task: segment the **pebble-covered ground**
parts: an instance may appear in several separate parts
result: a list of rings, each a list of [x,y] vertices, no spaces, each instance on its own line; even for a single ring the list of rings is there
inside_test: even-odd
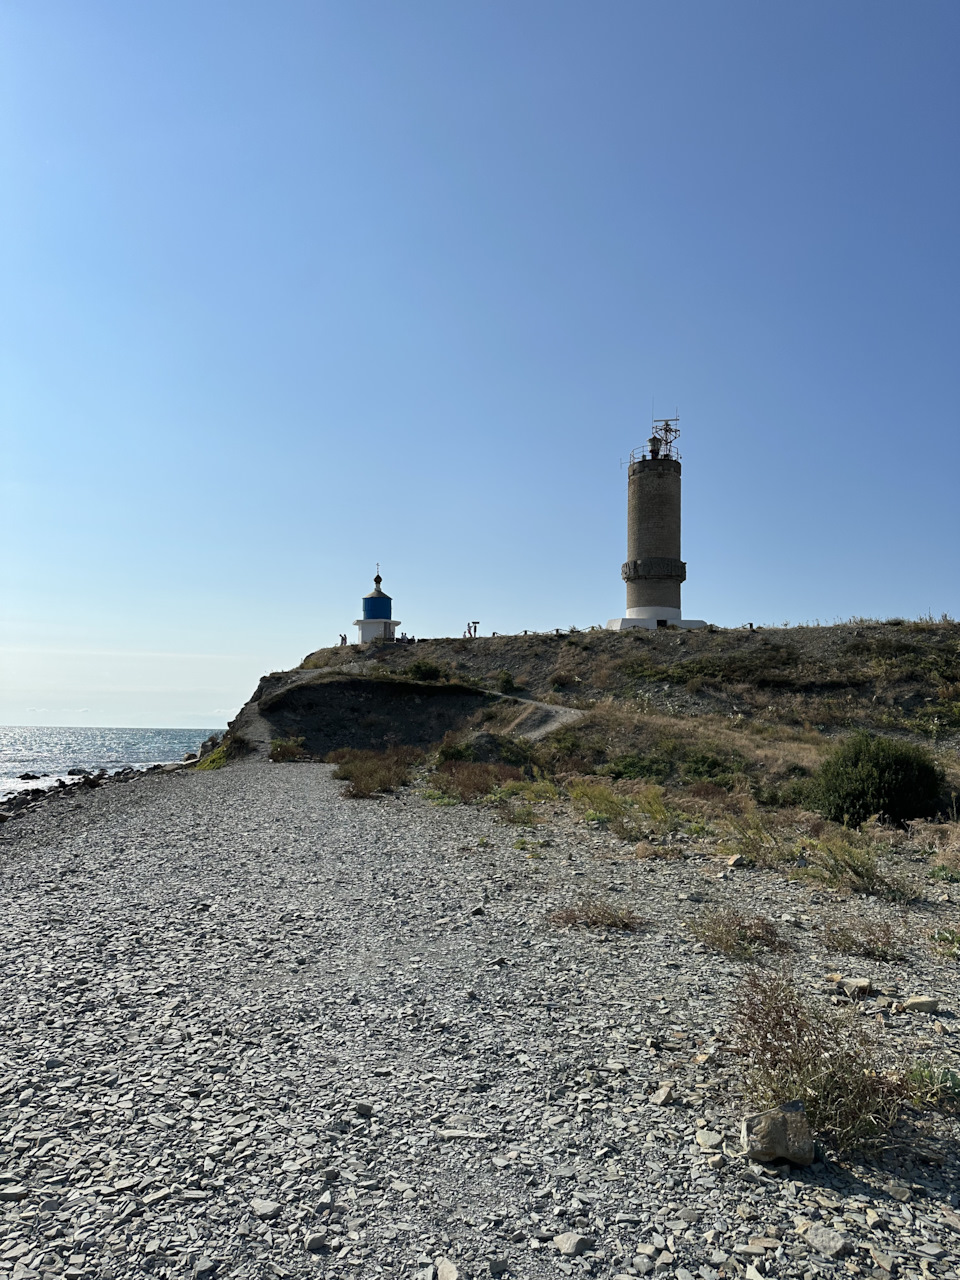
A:
[[[692,942],[684,923],[711,904],[733,904],[769,914],[792,939],[794,971],[817,1000],[839,958],[824,951],[817,930],[827,908],[865,915],[895,910],[869,901],[834,908],[827,895],[768,872],[729,870],[703,850],[678,859],[639,858],[612,837],[557,814],[531,834],[480,808],[438,808],[413,793],[363,803],[343,799],[328,766],[254,763],[203,773],[151,774],[58,795],[0,827],[0,947],[0,1277],[287,1276],[529,1277],[658,1275],[689,1276],[958,1275],[960,1182],[954,1119],[908,1115],[881,1164],[818,1162],[806,1170],[755,1165],[735,1156],[743,1102],[723,1034],[743,967]],[[920,937],[958,912],[946,897],[910,908],[899,922],[914,942],[904,963],[845,962],[847,975],[871,978],[882,999],[860,1002],[881,1036],[931,1060],[956,1060],[956,966],[935,962]],[[642,932],[607,934],[549,925],[547,913],[586,895],[632,907],[650,923]],[[938,1014],[902,1013],[896,997],[938,996]]]

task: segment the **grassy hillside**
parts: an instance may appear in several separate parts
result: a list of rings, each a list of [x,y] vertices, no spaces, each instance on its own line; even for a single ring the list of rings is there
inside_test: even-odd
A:
[[[741,630],[586,632],[422,641],[414,645],[373,645],[319,650],[304,659],[303,668],[339,667],[344,661],[379,667],[398,675],[427,668],[438,678],[474,679],[487,688],[506,691],[514,687],[532,697],[583,707],[605,698],[633,704],[642,699],[675,715],[732,714],[772,723],[829,729],[862,727],[913,734],[936,740],[960,736],[960,623],[923,621],[846,624],[834,626]]]
[[[552,733],[527,750],[527,764],[552,780],[597,777],[610,792],[625,797],[654,785],[669,808],[696,821],[708,814],[782,813],[788,816],[810,805],[810,780],[837,741],[860,729],[922,743],[932,749],[946,773],[945,807],[960,789],[960,625],[948,621],[894,622],[757,630],[587,632],[423,641],[411,646],[373,645],[321,650],[306,658],[302,667],[440,683],[452,681],[511,696],[477,713],[469,730],[483,729],[507,739],[528,698],[580,709],[580,721]],[[470,737],[466,731],[447,742],[447,754]],[[517,764],[512,747],[501,759]]]

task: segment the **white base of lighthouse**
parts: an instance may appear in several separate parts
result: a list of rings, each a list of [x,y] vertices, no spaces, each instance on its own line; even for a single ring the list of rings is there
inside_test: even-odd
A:
[[[682,629],[700,629],[709,625],[703,620],[682,619],[680,610],[663,606],[643,606],[627,610],[627,616],[608,620],[606,629],[618,631],[636,628],[653,629],[670,626]]]
[[[384,619],[361,619],[355,621],[354,625],[358,627],[358,643],[367,643],[375,639],[394,640],[396,628],[400,625],[400,620]]]

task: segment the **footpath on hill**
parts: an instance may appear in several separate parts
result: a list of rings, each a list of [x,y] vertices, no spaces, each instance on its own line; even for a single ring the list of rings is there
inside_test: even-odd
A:
[[[638,860],[629,845],[557,814],[526,840],[484,808],[436,807],[412,792],[362,803],[344,799],[328,765],[252,762],[207,772],[150,775],[56,797],[1,828],[0,1274],[19,1280],[35,1277],[372,1276],[675,1276],[958,1275],[958,1123],[947,1117],[894,1141],[883,1165],[760,1166],[735,1157],[744,1106],[724,1031],[744,967],[692,942],[685,923],[706,904],[749,906],[781,922],[794,940],[790,963],[808,991],[821,993],[827,961],[815,933],[823,896],[770,872],[731,870],[695,850],[683,858]],[[917,990],[941,999],[938,1017],[897,1015],[886,1032],[917,1053],[956,1052],[956,971],[935,966],[918,947],[907,965],[855,961],[850,972],[908,996]],[[587,897],[634,909],[647,927],[615,934],[555,927],[548,914]]]

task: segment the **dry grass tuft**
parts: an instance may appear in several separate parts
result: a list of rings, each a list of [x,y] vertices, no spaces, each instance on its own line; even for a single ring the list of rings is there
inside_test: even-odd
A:
[[[903,961],[905,955],[895,930],[887,921],[864,922],[858,926],[833,921],[825,925],[822,934],[823,944],[832,951],[882,962]]]
[[[726,821],[731,837],[722,848],[725,854],[739,854],[752,866],[769,869],[780,867],[791,854],[789,838],[778,826],[775,814],[761,813],[754,804],[739,816],[729,816]]]
[[[523,777],[520,767],[499,763],[484,763],[461,760],[443,760],[430,779],[438,790],[465,803],[472,803],[492,793],[505,783],[518,781]]]
[[[704,912],[689,924],[690,931],[697,939],[712,949],[731,958],[743,960],[753,960],[760,952],[782,952],[789,949],[789,945],[780,935],[774,923],[762,916],[750,916],[731,908],[717,908]]]
[[[337,780],[346,780],[349,784],[342,794],[349,798],[371,798],[377,794],[394,790],[409,783],[411,766],[423,760],[423,752],[416,748],[408,747],[394,747],[383,751],[359,750],[344,748],[333,751],[326,758],[327,762],[338,764],[333,776]]]
[[[597,929],[629,931],[636,931],[644,927],[646,922],[629,909],[621,908],[603,900],[591,900],[583,899],[569,906],[555,910],[548,917],[549,922],[555,926],[572,927],[576,926]]]
[[[745,1085],[752,1104],[764,1110],[794,1100],[802,1101],[812,1127],[841,1153],[876,1142],[896,1121],[902,1104],[913,1092],[905,1074],[883,1070],[875,1043],[855,1018],[820,1010],[806,1003],[789,977],[757,970],[746,976],[734,1011],[733,1048],[742,1058]]]

